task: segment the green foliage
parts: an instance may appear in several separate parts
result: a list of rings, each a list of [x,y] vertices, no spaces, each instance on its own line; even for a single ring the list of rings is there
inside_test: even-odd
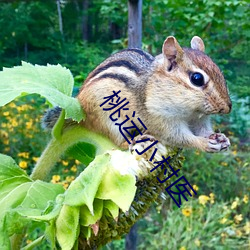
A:
[[[191,208],[192,216],[185,216],[182,211],[166,204],[156,211],[153,209],[141,223],[139,231],[145,232],[140,237],[139,248],[147,249],[187,247],[187,249],[206,248],[227,249],[231,246],[235,249],[247,249],[247,231],[249,233],[249,225],[245,218],[250,215],[246,204],[243,200],[249,192],[249,110],[250,81],[249,70],[249,50],[250,42],[249,5],[248,1],[196,1],[143,0],[143,48],[154,54],[159,53],[164,39],[169,35],[175,35],[182,46],[188,46],[192,35],[199,35],[204,39],[206,51],[218,64],[225,74],[233,101],[233,110],[229,116],[216,117],[216,126],[230,135],[232,150],[223,154],[211,155],[195,152],[186,154],[186,161],[183,171],[190,182],[199,186],[199,194],[204,194],[215,193],[216,203],[204,206],[197,200],[189,201],[183,209]],[[21,60],[43,65],[59,63],[70,68],[75,77],[75,82],[80,86],[90,71],[109,55],[113,51],[127,47],[127,1],[95,0],[91,1],[87,10],[82,10],[82,0],[64,1],[61,6],[64,34],[59,33],[58,14],[55,1],[3,1],[0,6],[0,67],[19,65]],[[1,108],[0,127],[0,152],[11,154],[18,164],[29,173],[37,161],[40,153],[47,140],[47,135],[40,130],[39,120],[42,113],[47,107],[42,99],[34,96],[22,97],[17,101]],[[86,151],[87,146],[81,143],[72,147],[68,154],[84,163],[65,157],[57,163],[51,177],[53,183],[59,183],[66,188],[93,158],[96,152],[94,147]],[[94,199],[93,205],[97,217],[93,217],[85,205],[80,212],[80,220],[84,226],[87,221],[83,214],[94,220],[100,217],[101,210],[106,206],[114,218],[117,214],[117,206],[112,203],[98,203],[99,199]],[[31,246],[43,240],[41,249],[47,249],[54,245],[45,245],[43,236],[45,228],[38,222],[32,222],[29,228],[28,242]],[[6,192],[28,180],[26,176],[18,177],[12,176],[1,184]],[[21,221],[18,213],[8,213],[9,221],[17,221],[9,229],[26,225],[26,220]],[[56,205],[52,202],[46,209],[51,220],[61,209],[61,202]],[[88,40],[83,42],[83,16],[88,16]],[[46,228],[46,234],[50,242],[55,242],[54,224]],[[124,239],[108,246],[108,249],[124,249]],[[243,220],[237,224],[234,216],[242,214]],[[219,219],[223,214],[228,221],[220,224]],[[86,230],[85,236],[90,236],[92,230]],[[204,234],[203,226],[208,234]]]
[[[0,215],[0,243],[2,249],[19,248],[18,242],[23,238],[22,232],[35,223],[38,228],[43,229],[46,225],[46,229],[43,233],[46,237],[38,235],[36,239],[24,248],[28,249],[41,243],[48,238],[53,249],[57,241],[62,249],[77,249],[78,243],[78,236],[85,237],[85,242],[95,235],[99,230],[99,220],[104,224],[100,229],[108,232],[110,220],[113,226],[121,208],[124,213],[128,211],[134,198],[137,187],[135,175],[141,170],[137,161],[129,152],[115,151],[115,146],[105,138],[90,131],[86,131],[81,126],[63,130],[62,123],[67,106],[62,112],[63,115],[59,119],[53,132],[54,136],[34,168],[31,178],[8,156],[0,154],[0,184],[1,188],[0,199],[2,205]],[[2,106],[21,94],[36,93],[42,94],[42,86],[46,90],[43,95],[50,101],[51,95],[57,95],[62,92],[60,103],[64,101],[72,91],[73,78],[69,72],[60,66],[34,66],[26,64],[13,69],[4,70],[0,75],[2,85],[1,88]],[[98,142],[95,146],[100,145],[97,151],[93,152],[94,145],[88,149],[86,143],[77,143],[77,149],[89,156],[87,160],[94,159],[86,169],[73,181],[65,192],[62,186],[57,184],[44,182],[38,179],[44,179],[54,165],[53,156],[58,160],[61,154],[73,145],[74,149],[74,138],[78,138],[78,142],[85,139],[88,144],[92,141],[83,136],[87,134]],[[75,117],[78,108],[75,104],[71,113],[69,118]],[[118,232],[114,230],[108,238],[119,237]],[[107,237],[101,237],[98,244],[107,242]],[[24,152],[19,155],[29,159],[29,154]],[[124,166],[119,166],[121,160],[126,168],[124,173]],[[57,86],[59,82],[69,84]],[[105,151],[105,153],[98,156],[94,155]],[[20,167],[26,168],[27,166],[20,163]],[[5,111],[5,116],[9,115],[8,111]],[[129,173],[130,167],[134,174]],[[26,88],[28,82],[31,88]],[[6,85],[9,79],[10,86]],[[119,233],[123,232],[120,226]],[[41,85],[37,85],[38,79]],[[111,152],[106,149],[113,149]],[[82,159],[86,162],[86,157]],[[134,222],[132,218],[130,223]],[[61,134],[57,130],[61,131]]]
[[[114,50],[127,46],[127,1],[91,0],[87,9],[83,9],[81,0],[76,1],[66,1],[61,4],[62,17],[64,32],[60,35],[58,16],[56,3],[49,1],[40,2],[14,1],[10,3],[2,3],[0,7],[0,27],[2,31],[0,35],[0,66],[11,66],[19,64],[22,59],[34,63],[46,65],[48,63],[54,64],[59,63],[70,68],[79,84],[85,79],[88,73]],[[188,45],[193,35],[199,35],[204,39],[207,53],[217,62],[224,72],[232,93],[244,97],[248,96],[250,92],[248,83],[250,78],[249,73],[249,59],[248,55],[250,38],[250,25],[248,21],[249,11],[249,5],[247,1],[225,1],[207,0],[192,2],[185,0],[176,1],[164,0],[144,0],[143,5],[143,40],[144,48],[155,54],[160,53],[161,47],[164,40],[168,35],[175,35],[182,45]],[[83,42],[84,19],[87,23],[88,40]],[[119,45],[111,41],[124,41]]]
[[[0,241],[1,245],[1,249],[9,249],[10,247],[9,237],[15,233],[21,233],[24,227],[28,225],[31,222],[25,217],[31,214],[36,215],[42,212],[47,206],[50,201],[55,199],[56,196],[64,191],[61,185],[47,183],[39,181],[32,182],[25,172],[21,170],[13,160],[13,159],[5,155],[0,154],[1,162],[0,168],[1,178],[0,184],[1,188],[1,201],[0,224],[1,236]]]
[[[56,238],[63,249],[70,249],[76,244],[80,227],[88,227],[96,223],[100,220],[102,216],[111,216],[115,219],[117,217],[119,208],[124,211],[128,210],[132,201],[133,201],[136,189],[135,182],[135,176],[130,174],[122,175],[116,170],[112,164],[116,164],[111,158],[112,152],[98,157],[88,166],[68,188],[62,196],[57,194],[63,194],[64,190],[61,185],[43,182],[39,180],[33,182],[17,165],[10,157],[4,155],[0,155],[1,161],[0,169],[1,177],[1,197],[0,197],[2,205],[0,216],[1,244],[3,249],[9,249],[9,237],[15,233],[20,233],[24,227],[30,225],[30,220],[39,221],[42,223],[47,222],[54,227],[49,229],[49,238],[54,241],[50,244],[55,245],[55,237],[50,237],[53,231],[56,232]],[[124,161],[128,154],[123,152]],[[88,238],[92,235],[90,231]],[[39,242],[43,238],[38,238]],[[107,209],[110,213],[105,212]]]
[[[74,81],[70,71],[63,67],[59,65],[55,66],[49,65],[47,67],[38,65],[34,66],[30,64],[23,62],[22,66],[18,66],[11,69],[4,68],[4,69],[0,74],[1,81],[0,86],[0,105],[2,106],[8,103],[13,100],[20,95],[31,94],[35,93],[47,98],[48,102],[55,106],[59,106],[65,109],[66,113],[65,118],[71,118],[74,120],[78,121],[78,122],[84,118],[82,109],[77,99],[71,97],[73,89]],[[8,85],[8,88],[5,87]]]
[[[203,195],[197,200],[190,200],[183,205],[181,209],[175,210],[169,205],[165,205],[158,207],[158,211],[154,211],[150,216],[146,216],[146,218],[143,222],[139,224],[140,240],[138,249],[164,249],[168,250],[173,249],[213,249],[217,250],[222,249],[248,249],[249,246],[248,237],[250,226],[248,219],[243,215],[243,211],[247,209],[248,205],[241,200],[236,200],[234,204],[219,202],[212,196],[207,196]]]

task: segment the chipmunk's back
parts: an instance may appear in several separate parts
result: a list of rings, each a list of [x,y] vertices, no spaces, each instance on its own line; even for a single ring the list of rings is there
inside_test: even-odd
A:
[[[137,111],[142,107],[141,103],[145,102],[145,91],[148,77],[152,71],[152,63],[154,62],[155,58],[146,52],[139,49],[126,49],[112,55],[94,69],[89,75],[85,81],[82,88],[79,93],[78,98],[87,116],[86,120],[84,121],[84,125],[88,128],[102,133],[113,139],[118,145],[124,140],[119,131],[110,121],[108,112],[104,112],[100,107],[100,104],[104,101],[104,97],[112,95],[114,90],[116,92],[121,91],[120,98],[126,98],[129,102],[128,106],[130,110],[126,113],[121,111],[120,121],[126,119],[125,115],[131,115],[130,112]]]
[[[138,77],[142,76],[150,70],[151,65],[154,60],[154,57],[148,53],[142,50],[138,49],[126,49],[112,55],[103,62],[92,71],[87,78],[84,84],[85,85],[91,84],[92,82],[96,82],[100,80],[109,78],[110,79],[114,79],[124,83],[124,84],[134,86],[133,82],[138,79]]]

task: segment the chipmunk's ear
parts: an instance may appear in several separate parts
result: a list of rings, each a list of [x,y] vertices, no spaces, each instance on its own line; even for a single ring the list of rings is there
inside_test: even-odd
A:
[[[194,36],[191,41],[191,48],[194,49],[199,50],[203,52],[205,51],[205,46],[203,41],[200,37],[196,36]]]
[[[163,54],[170,62],[177,61],[181,60],[184,52],[183,51],[176,39],[175,37],[171,36],[169,36],[164,42],[162,49],[162,52]]]

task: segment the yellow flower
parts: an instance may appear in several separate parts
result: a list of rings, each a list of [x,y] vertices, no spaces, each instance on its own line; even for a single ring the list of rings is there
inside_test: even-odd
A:
[[[194,242],[196,246],[200,247],[201,243],[198,238],[197,239],[196,238]]]
[[[21,152],[17,154],[19,155],[17,156],[25,158],[29,158],[29,152]]]
[[[186,247],[182,246],[179,250],[186,250]]]
[[[241,231],[237,229],[236,231],[236,235],[239,237],[241,237],[242,236],[242,232]]]
[[[11,123],[12,127],[17,127],[18,125],[18,124],[16,120],[12,120]]]
[[[33,125],[33,123],[31,119],[30,121],[26,122],[26,127],[27,129],[31,129]]]
[[[15,108],[16,106],[16,104],[12,102],[13,103],[11,103],[8,105],[12,108]]]
[[[4,152],[9,152],[10,151],[10,147],[5,147],[4,150]]]
[[[64,181],[63,186],[66,191],[67,187],[68,189],[69,183],[65,182]]]
[[[67,176],[66,179],[67,182],[71,182],[76,178],[73,176]]]
[[[200,188],[196,185],[193,185],[193,189],[196,191],[200,190],[198,189]]]
[[[69,163],[66,161],[62,160],[62,164],[65,166],[68,166]]]
[[[34,109],[32,107],[26,104],[19,106],[17,106],[17,109],[20,113],[20,111],[24,111],[30,109]]]
[[[238,214],[240,215],[235,215],[234,218],[235,223],[238,224],[243,220],[243,218],[242,214]]]
[[[228,166],[228,163],[226,162],[221,162],[221,165],[224,166]]]
[[[237,162],[241,163],[243,161],[238,157],[235,158]]]
[[[3,137],[8,138],[8,133],[6,131],[2,130],[0,130],[0,134],[2,138]]]
[[[71,171],[76,172],[77,172],[77,168],[76,165],[74,165],[71,167]]]
[[[208,196],[204,195],[200,195],[198,199],[199,199],[199,203],[203,205],[205,205],[206,204],[209,199],[210,201],[210,198]]]
[[[246,223],[244,227],[244,231],[245,229],[246,234],[250,234],[250,222],[249,221],[247,222]]]
[[[182,210],[182,214],[187,217],[188,217],[192,214],[192,210],[189,206],[189,208],[183,208]]]
[[[7,111],[5,112],[3,112],[4,117],[5,116],[9,116],[9,112]]]
[[[235,200],[232,204],[231,207],[231,209],[235,209],[238,205],[238,201]]]
[[[237,155],[237,150],[235,150],[233,151],[232,152],[233,155]]]
[[[54,183],[55,183],[59,182],[61,177],[59,176],[61,175],[53,175],[52,178],[51,182]]]
[[[33,161],[36,162],[38,161],[39,157],[32,157]]]
[[[8,138],[4,138],[3,141],[3,142],[5,145],[9,145],[9,139]]]
[[[19,165],[22,169],[26,169],[28,167],[28,163],[25,161],[21,161],[20,163],[19,161]]]
[[[220,224],[225,224],[227,222],[227,218],[223,217],[225,218],[223,218],[220,220]]]
[[[79,165],[80,164],[82,163],[78,160],[75,160],[75,164]]]
[[[243,200],[243,202],[247,204],[249,200],[248,195],[244,195]]]
[[[209,194],[210,198],[210,203],[213,204],[214,203],[214,199],[215,197],[214,193],[211,193]]]
[[[222,234],[221,232],[221,237],[224,238],[228,235],[227,234],[223,232]]]

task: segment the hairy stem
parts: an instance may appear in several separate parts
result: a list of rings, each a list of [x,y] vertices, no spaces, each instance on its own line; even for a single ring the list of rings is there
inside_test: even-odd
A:
[[[95,146],[97,151],[96,154],[97,155],[104,153],[106,150],[117,149],[117,146],[113,144],[110,140],[106,138],[101,135],[91,131],[81,126],[75,126],[70,127],[64,130],[60,138],[52,138],[44,151],[38,161],[30,177],[34,180],[40,179],[41,180],[46,180],[46,179],[58,160],[59,160],[61,156],[68,148],[76,143],[80,142],[84,142],[89,143]]]

